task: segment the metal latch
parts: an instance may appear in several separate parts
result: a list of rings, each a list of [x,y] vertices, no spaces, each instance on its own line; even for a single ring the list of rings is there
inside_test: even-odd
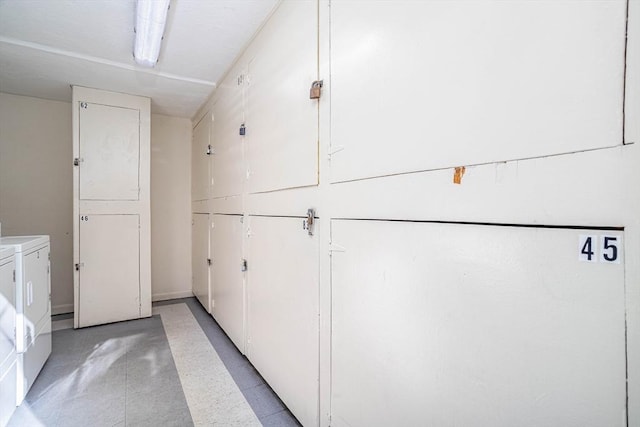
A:
[[[76,263],[75,266],[75,270],[77,271],[81,270],[79,269],[84,266],[84,263]]]
[[[215,151],[213,149],[211,144],[210,143],[207,147],[206,155],[211,155],[215,153]]]
[[[79,166],[81,162],[85,161],[84,160],[83,158],[74,158],[73,165],[75,166]]]
[[[246,128],[244,123],[242,123],[239,129],[239,135],[241,136],[245,136],[246,134]]]
[[[314,209],[308,209],[307,214],[307,218],[303,220],[303,230],[307,230],[309,235],[313,237],[313,233],[314,223],[315,213]]]
[[[312,83],[310,90],[310,99],[319,99],[321,96],[321,89],[323,85],[323,80],[317,80],[313,82]]]
[[[248,269],[248,264],[246,259],[242,259],[241,270],[242,272],[246,272]]]
[[[212,264],[212,259],[208,258],[207,261],[208,266],[211,266]]]

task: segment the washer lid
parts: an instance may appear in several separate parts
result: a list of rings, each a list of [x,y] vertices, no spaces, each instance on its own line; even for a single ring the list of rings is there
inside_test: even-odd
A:
[[[35,236],[14,236],[0,237],[0,245],[8,245],[13,247],[16,252],[23,252],[42,245],[49,243],[49,235],[37,235]]]
[[[13,257],[15,252],[15,250],[13,246],[1,246],[0,244],[0,260],[4,260],[6,258]]]

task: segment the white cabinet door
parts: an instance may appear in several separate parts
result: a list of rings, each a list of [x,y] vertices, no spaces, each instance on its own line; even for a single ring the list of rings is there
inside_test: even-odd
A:
[[[139,200],[140,134],[140,115],[139,110],[84,102],[80,105],[79,116],[80,125],[79,168],[79,199],[84,200]]]
[[[209,150],[211,129],[212,124],[210,114],[206,114],[196,126],[193,131],[192,156],[192,201],[204,200],[209,197],[210,181],[210,155],[206,154]]]
[[[243,138],[239,133],[240,126],[244,123],[243,89],[244,85],[243,77],[234,75],[228,76],[216,90],[217,100],[213,108],[214,123],[213,140],[214,153],[212,157],[212,197],[217,198],[237,195],[241,194],[246,176],[246,168],[243,151]]]
[[[585,247],[581,235],[594,235],[592,250],[613,257],[614,248],[599,248],[598,236],[612,236],[608,246],[617,245],[618,262],[623,259],[622,232],[377,221],[332,221],[332,241],[345,251],[332,253],[332,372],[331,392],[332,426],[379,426],[402,425],[445,426],[623,426],[626,402],[624,264],[609,262],[581,262],[578,257]]]
[[[140,318],[139,215],[107,214],[95,214],[81,216],[79,232],[80,250],[78,310],[79,327],[82,327],[136,318]]]
[[[292,1],[281,3],[262,30],[260,35],[249,50],[257,52],[249,64],[247,88],[246,140],[248,165],[248,192],[252,193],[314,185],[318,184],[318,101],[309,99],[310,84],[318,78],[318,4],[314,1]]]
[[[262,217],[250,217],[248,246],[248,328],[247,357],[301,423],[306,426],[318,425],[319,319],[319,261],[318,236],[310,236],[302,228],[302,218]]]
[[[626,10],[626,1],[549,1],[371,1],[364,6],[360,1],[331,1],[331,105],[332,181],[336,182],[408,172],[558,154],[621,144]]]
[[[218,323],[242,353],[245,352],[244,328],[245,324],[245,303],[244,278],[245,274],[242,267],[242,251],[243,231],[242,216],[234,215],[213,215],[212,241],[211,246],[214,254],[212,274],[214,283],[212,313]]]
[[[49,270],[49,246],[44,246],[46,247],[30,253],[23,256],[23,264],[24,286],[22,293],[23,297],[22,300],[23,304],[22,311],[24,314],[24,324],[25,348],[31,344],[44,322],[49,322],[50,289]]]
[[[210,269],[209,264],[211,256],[210,249],[209,214],[195,213],[193,216],[192,239],[192,271],[193,276],[192,291],[207,312],[211,313],[210,301],[211,297]]]

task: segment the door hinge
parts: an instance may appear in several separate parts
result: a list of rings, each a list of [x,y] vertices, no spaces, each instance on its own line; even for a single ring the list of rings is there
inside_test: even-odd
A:
[[[80,163],[84,162],[84,159],[82,158],[74,158],[73,165],[76,166],[80,166]]]
[[[211,266],[212,264],[212,259],[208,258],[207,261],[208,266]]]
[[[76,263],[75,266],[75,270],[77,271],[81,270],[79,269],[84,266],[84,263]]]
[[[211,144],[210,143],[207,147],[206,155],[213,155],[215,154],[215,150],[213,149]]]
[[[80,105],[81,108],[86,109],[87,109],[88,105],[87,102],[81,102]]]
[[[309,236],[313,236],[313,232],[315,220],[315,213],[314,209],[308,209],[307,214],[307,218],[303,220],[303,230],[307,230]]]
[[[13,283],[17,282],[16,281],[16,272],[17,271],[13,270]]]
[[[246,134],[246,128],[244,123],[242,123],[239,129],[239,135],[241,136],[245,136]]]
[[[241,267],[241,271],[244,272],[246,272],[248,269],[248,263],[246,259],[242,259]]]

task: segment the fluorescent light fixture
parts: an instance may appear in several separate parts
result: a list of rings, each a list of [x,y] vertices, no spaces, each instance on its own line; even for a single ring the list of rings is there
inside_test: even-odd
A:
[[[147,67],[154,67],[157,62],[160,51],[170,0],[137,0],[134,55],[134,59],[139,65]]]

